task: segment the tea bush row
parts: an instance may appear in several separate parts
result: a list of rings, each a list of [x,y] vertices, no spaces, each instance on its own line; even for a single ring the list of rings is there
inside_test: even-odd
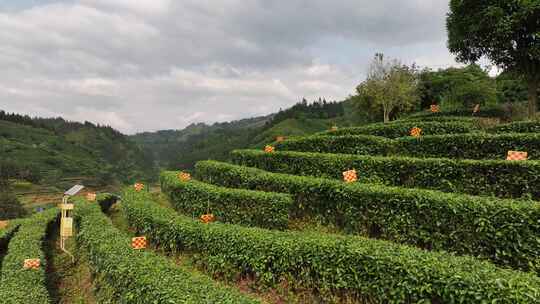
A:
[[[513,150],[528,152],[529,159],[540,159],[540,132],[538,133],[514,133],[498,134],[474,133],[422,136],[418,138],[414,137],[403,137],[395,139],[388,139],[381,137],[366,135],[325,136],[317,135],[290,139],[276,144],[277,151],[290,151],[370,155],[391,156],[389,155],[420,157],[458,158],[465,159],[505,159],[508,151]]]
[[[428,190],[410,189],[358,183],[346,184],[336,180],[272,173],[257,169],[213,161],[203,161],[196,164],[196,174],[199,179],[229,187],[289,193],[293,196],[295,201],[294,212],[295,216],[312,216],[324,224],[331,224],[350,232],[409,244],[432,250],[443,250],[476,256],[491,260],[495,263],[513,268],[540,272],[540,204],[528,201],[508,200],[438,192]]]
[[[109,290],[109,298],[103,299],[103,302],[112,303],[191,303],[195,304],[204,303],[259,303],[233,290],[220,286],[208,278],[183,270],[165,257],[159,256],[148,250],[135,250],[130,247],[131,238],[114,227],[111,222],[95,203],[79,202],[75,209],[75,215],[78,225],[77,243],[87,256],[95,277],[95,283],[99,289]]]
[[[2,262],[2,267],[0,275],[0,298],[2,303],[15,304],[46,304],[50,302],[50,299],[46,283],[46,272],[47,262],[42,248],[43,242],[46,236],[48,225],[55,221],[59,213],[58,209],[54,208],[38,213],[27,219],[18,220],[19,225],[18,229],[9,242],[7,253]],[[23,269],[24,259],[35,259],[40,259],[40,269]]]
[[[385,123],[376,123],[358,127],[342,128],[335,131],[328,131],[318,134],[331,136],[352,135],[368,135],[379,136],[389,138],[395,138],[409,136],[412,128],[417,127],[422,129],[422,135],[435,135],[461,133],[470,133],[475,129],[471,123],[460,121],[448,121],[444,122],[432,121],[421,122],[417,121],[395,121],[397,122]]]
[[[534,199],[540,199],[540,161],[471,160],[458,160],[435,158],[388,157],[342,154],[330,154],[288,151],[268,153],[256,150],[237,150],[232,152],[233,161],[240,165],[254,167],[273,172],[299,175],[342,179],[342,172],[351,169],[357,169],[360,181],[375,182],[396,186],[433,189],[448,192],[458,192],[476,195],[492,195],[509,198],[530,197]]]
[[[141,233],[146,234],[157,245],[173,251],[188,251],[194,253],[199,262],[205,265],[208,271],[225,275],[239,275],[252,276],[261,283],[271,285],[285,281],[290,288],[310,288],[327,297],[346,294],[371,303],[540,303],[540,278],[533,275],[499,268],[487,262],[482,262],[470,257],[458,257],[442,252],[430,252],[388,242],[359,237],[295,232],[285,232],[218,223],[205,224],[177,214],[173,210],[159,206],[145,193],[135,193],[130,188],[124,196],[122,208],[130,225]]]
[[[224,222],[275,229],[284,229],[288,227],[289,211],[292,205],[292,198],[287,194],[224,188],[194,180],[184,181],[179,180],[177,172],[162,172],[160,176],[161,186],[162,191],[168,195],[174,208],[183,213],[197,217],[203,214],[211,213],[215,216],[217,220]]]

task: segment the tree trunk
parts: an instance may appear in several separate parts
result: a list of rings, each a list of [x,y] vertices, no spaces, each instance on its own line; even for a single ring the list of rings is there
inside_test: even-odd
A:
[[[537,109],[538,96],[537,91],[538,91],[539,81],[536,79],[530,79],[528,82],[528,113],[529,119],[531,119],[535,116]]]
[[[389,120],[389,114],[390,110],[389,112],[386,108],[383,108],[383,122],[385,123],[389,122],[390,118]]]

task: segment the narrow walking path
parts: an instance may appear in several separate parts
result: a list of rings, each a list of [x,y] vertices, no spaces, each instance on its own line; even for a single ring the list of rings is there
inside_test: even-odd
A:
[[[75,239],[71,238],[67,241],[66,248],[69,252],[73,253],[75,257],[75,263],[73,263],[71,257],[60,249],[59,225],[56,223],[49,228],[46,240],[44,244],[44,249],[47,260],[47,281],[50,294],[53,303],[66,304],[93,304],[98,303],[94,297],[91,271],[84,257],[77,253]]]

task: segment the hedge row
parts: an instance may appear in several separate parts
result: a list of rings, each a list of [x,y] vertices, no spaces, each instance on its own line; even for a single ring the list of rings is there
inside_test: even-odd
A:
[[[289,211],[292,205],[292,198],[286,194],[224,188],[194,180],[186,181],[180,181],[177,176],[178,172],[162,172],[160,176],[161,186],[162,191],[168,195],[175,209],[185,214],[197,217],[203,214],[212,213],[218,221],[230,223],[274,229],[284,229],[288,227]]]
[[[314,135],[304,137],[292,138],[276,144],[275,146],[278,151],[286,150],[308,152],[331,153],[364,154],[362,155],[385,155],[392,154],[395,147],[395,143],[393,140],[382,137],[369,135],[352,135],[334,136]]]
[[[281,152],[267,153],[256,150],[237,150],[232,152],[232,158],[236,164],[254,167],[273,172],[300,175],[342,179],[342,172],[353,168],[357,170],[360,181],[379,182],[387,185],[433,189],[448,192],[460,192],[475,195],[492,195],[509,198],[530,197],[540,200],[540,161],[470,160],[459,160],[426,158],[386,157],[340,154],[330,154],[299,152]]]
[[[498,264],[524,270],[540,271],[540,204],[525,201],[507,200],[444,193],[428,190],[408,189],[366,184],[347,184],[334,180],[265,172],[259,169],[244,167],[213,161],[197,162],[196,169],[198,178],[230,187],[290,193],[295,199],[295,214],[313,216],[326,224],[333,224],[349,232],[405,243],[433,250],[445,250],[457,253],[483,257]]]
[[[241,295],[236,291],[220,286],[210,279],[183,270],[165,257],[158,256],[147,250],[135,250],[130,247],[131,238],[114,228],[110,220],[103,214],[98,205],[81,202],[75,207],[75,215],[78,225],[79,232],[77,236],[78,245],[88,257],[99,290],[108,291],[107,297],[102,301],[109,303],[235,303],[258,303]]]
[[[499,125],[489,129],[488,131],[498,133],[504,132],[523,133],[540,133],[540,121],[521,121],[505,124]]]
[[[394,121],[394,122],[415,121],[432,121],[445,122],[449,121],[453,122],[457,122],[459,121],[469,123],[474,123],[474,122],[476,118],[469,115],[469,117],[453,116],[427,116],[413,117],[415,116],[408,117]]]
[[[474,114],[472,108],[468,109],[461,109],[448,111],[444,111],[433,113],[428,110],[428,111],[421,112],[413,114],[405,118],[406,119],[416,118],[447,117],[459,116],[480,117],[499,117],[499,118],[507,116],[507,114],[502,106],[487,106],[485,105],[480,107],[480,111]]]
[[[417,127],[422,129],[422,135],[435,135],[461,133],[469,133],[474,130],[472,123],[469,123],[461,121],[451,121],[445,122],[429,121],[425,122],[419,121],[396,121],[398,122],[386,123],[379,123],[371,124],[359,127],[345,128],[339,129],[335,131],[326,131],[319,134],[332,136],[351,135],[367,135],[380,136],[390,138],[395,138],[409,136],[412,128]]]
[[[36,214],[29,219],[20,220],[20,225],[17,231],[9,242],[7,255],[3,258],[0,280],[0,299],[2,299],[2,303],[25,304],[45,304],[50,302],[50,298],[46,285],[46,270],[47,264],[42,246],[48,227],[58,216],[58,209],[54,208]],[[30,269],[23,269],[24,260],[31,258],[40,258],[41,266],[38,270]]]
[[[487,262],[481,262],[471,257],[458,257],[442,252],[429,252],[388,242],[357,237],[295,232],[284,232],[217,223],[205,224],[176,214],[173,210],[153,204],[146,193],[131,194],[123,200],[122,207],[131,226],[141,232],[151,237],[152,242],[171,250],[186,250],[199,253],[196,257],[212,272],[233,275],[249,275],[264,283],[271,284],[286,280],[290,287],[312,288],[324,295],[352,295],[370,303],[540,303],[540,278],[530,274],[498,268]]]
[[[455,158],[478,159],[505,159],[506,155],[509,150],[527,151],[529,155],[529,159],[540,159],[540,132],[538,133],[526,133],[488,134],[478,133],[430,136],[423,136],[419,138],[407,137],[400,138],[396,140],[396,153],[402,155],[407,155],[417,157],[440,157]]]
[[[9,241],[18,228],[19,228],[21,222],[20,218],[15,220],[10,220],[9,225],[7,228],[0,228],[0,251],[3,249],[7,249],[7,244],[8,246]],[[0,268],[1,266],[1,258],[0,260]],[[1,272],[0,270],[0,274],[1,276]]]
[[[289,139],[275,145],[277,151],[290,151],[368,155],[378,155],[382,156],[397,155],[419,157],[431,157],[477,159],[505,159],[508,150],[528,151],[530,159],[540,159],[540,132],[538,133],[521,133],[496,134],[474,133],[443,135],[430,135],[417,138],[413,137],[404,137],[392,140],[381,137],[365,135],[324,136],[318,135]]]

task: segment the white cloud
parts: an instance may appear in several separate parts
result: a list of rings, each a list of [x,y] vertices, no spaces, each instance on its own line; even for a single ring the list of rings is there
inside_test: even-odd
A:
[[[409,63],[414,61],[426,65],[452,65],[453,57],[446,51],[444,22],[447,0],[432,0],[360,2],[351,0],[332,2],[320,0],[283,2],[230,0],[215,1],[185,0],[76,0],[68,2],[45,3],[24,9],[0,12],[0,108],[34,115],[53,116],[61,115],[69,119],[88,120],[109,124],[127,133],[145,130],[181,128],[192,122],[213,122],[266,114],[291,105],[304,97],[310,100],[320,97],[339,100],[350,94],[361,79],[374,52],[382,51]]]

